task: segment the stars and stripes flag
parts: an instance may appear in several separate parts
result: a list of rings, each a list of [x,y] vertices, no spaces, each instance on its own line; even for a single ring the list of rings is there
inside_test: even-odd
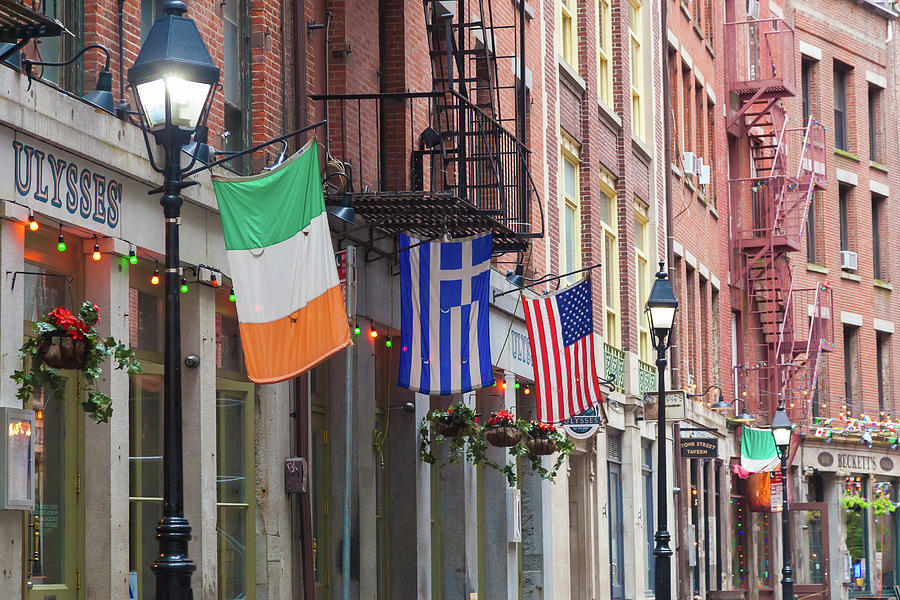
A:
[[[590,277],[578,282],[550,296],[533,299],[522,299],[529,336],[534,367],[535,388],[537,392],[537,421],[557,424],[598,404],[602,401],[594,359],[592,306]]]
[[[492,253],[492,235],[488,233],[445,242],[420,240],[404,234],[399,235],[401,290],[401,350],[398,386],[425,394],[436,395],[459,394],[494,384],[490,346],[489,314],[490,298],[490,265]]]

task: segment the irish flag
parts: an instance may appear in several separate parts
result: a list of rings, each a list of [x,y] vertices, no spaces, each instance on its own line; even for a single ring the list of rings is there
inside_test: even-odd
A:
[[[780,460],[777,455],[777,450],[771,429],[741,427],[741,467],[752,473],[773,471],[780,467]]]
[[[244,177],[213,177],[213,185],[218,202],[231,277],[234,283],[241,339],[249,378],[256,383],[273,383],[293,377],[309,369],[350,344],[350,334],[325,209],[316,142],[311,140],[305,147],[277,168],[259,175]]]

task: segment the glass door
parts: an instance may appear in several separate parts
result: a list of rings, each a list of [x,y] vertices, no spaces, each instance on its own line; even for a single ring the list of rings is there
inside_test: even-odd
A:
[[[827,505],[823,503],[796,503],[791,505],[790,514],[794,555],[793,559],[795,584],[794,590],[800,597],[808,594],[824,600],[829,599],[829,579]]]
[[[82,531],[83,515],[81,501],[80,460],[83,429],[83,418],[75,398],[75,382],[68,380],[64,398],[51,398],[41,389],[35,391],[30,406],[36,413],[35,438],[35,468],[36,474],[35,509],[25,513],[27,594],[27,600],[77,600],[81,584]]]
[[[330,395],[328,369],[327,363],[319,366],[310,371],[311,447],[311,488],[313,519],[313,559],[317,599],[331,597],[331,574],[330,567],[331,547],[330,540],[331,536],[329,500],[330,494],[330,464],[328,430],[328,400]]]

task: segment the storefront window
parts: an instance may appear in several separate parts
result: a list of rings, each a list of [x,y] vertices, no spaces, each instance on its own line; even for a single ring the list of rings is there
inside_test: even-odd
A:
[[[879,593],[883,590],[892,589],[897,583],[897,517],[894,508],[897,497],[896,480],[880,480],[876,479],[873,486],[873,499],[871,504],[874,521],[875,547],[875,590]]]
[[[770,515],[767,513],[758,513],[755,528],[755,533],[757,564],[757,575],[760,588],[772,588],[772,583],[771,579],[773,566],[772,563],[770,531],[771,533],[770,520]]]
[[[842,503],[845,509],[846,529],[846,545],[850,558],[850,592],[868,591],[868,566],[867,561],[868,539],[866,530],[867,526],[867,509],[859,503],[867,499],[866,486],[866,479],[862,477],[848,477],[844,484]]]

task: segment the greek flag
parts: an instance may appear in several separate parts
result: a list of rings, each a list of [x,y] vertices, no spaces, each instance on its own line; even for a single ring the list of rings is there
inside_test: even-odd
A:
[[[459,394],[494,384],[490,351],[489,312],[490,298],[490,264],[492,252],[492,234],[488,233],[446,242],[422,241],[404,234],[399,235],[401,290],[401,351],[398,385],[424,394],[437,395]]]

